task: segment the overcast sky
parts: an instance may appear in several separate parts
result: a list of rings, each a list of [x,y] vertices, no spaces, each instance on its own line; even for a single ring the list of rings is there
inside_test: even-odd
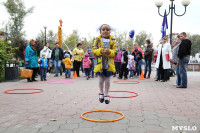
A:
[[[35,38],[42,28],[43,31],[43,26],[47,26],[47,30],[52,30],[56,32],[59,25],[59,19],[63,19],[63,33],[68,36],[75,29],[79,30],[80,37],[88,37],[88,33],[92,36],[96,36],[100,33],[97,32],[97,27],[102,24],[105,23],[109,24],[116,29],[116,32],[130,31],[130,30],[134,29],[137,35],[138,32],[144,30],[148,33],[152,33],[154,43],[158,42],[161,36],[161,31],[160,33],[163,18],[159,16],[157,12],[157,8],[155,5],[155,0],[24,0],[27,8],[33,6],[35,7],[34,12],[25,18],[25,25],[24,30],[26,33],[26,39]],[[174,16],[173,23],[173,32],[183,32],[181,31],[189,32],[193,34],[200,34],[200,0],[191,0],[191,4],[187,7],[187,11],[185,15],[181,17]],[[2,28],[2,21],[9,21],[9,16],[5,8],[0,4],[0,28]],[[181,14],[184,12],[184,8],[181,3],[182,0],[175,0],[177,14]],[[167,13],[170,2],[170,0],[162,0],[165,2],[161,8],[161,13],[164,14],[164,10],[167,9]],[[170,16],[168,16],[168,25],[170,29]],[[6,0],[0,0],[1,2]]]

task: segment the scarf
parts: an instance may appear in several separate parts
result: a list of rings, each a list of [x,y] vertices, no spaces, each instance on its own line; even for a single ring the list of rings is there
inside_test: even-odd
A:
[[[37,52],[34,46],[35,45],[32,45],[30,44],[31,49],[34,51],[35,51],[35,55],[37,56]]]

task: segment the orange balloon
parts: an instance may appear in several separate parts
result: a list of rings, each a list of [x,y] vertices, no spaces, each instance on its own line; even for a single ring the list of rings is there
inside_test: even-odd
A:
[[[62,30],[61,26],[58,26],[58,42],[60,48],[62,45]]]

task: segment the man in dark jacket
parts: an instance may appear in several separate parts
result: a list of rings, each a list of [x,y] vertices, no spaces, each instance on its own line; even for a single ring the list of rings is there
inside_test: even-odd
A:
[[[179,60],[179,70],[181,79],[181,83],[180,86],[176,87],[179,88],[187,88],[187,65],[190,59],[191,50],[191,46],[192,44],[190,40],[189,39],[185,39],[187,38],[187,34],[184,32],[182,32],[179,37],[180,37],[181,41],[180,45],[179,46],[178,56]]]
[[[128,59],[128,53],[125,48],[122,48],[123,53],[121,61],[122,66],[121,64],[121,71],[119,75],[118,79],[122,79],[124,75],[124,77],[125,80],[128,79],[127,77],[128,73],[128,67],[127,69]]]
[[[60,48],[58,42],[57,44],[56,42],[55,47],[52,52],[51,58],[54,62],[55,73],[55,77],[59,76],[58,75],[58,68],[60,71],[60,75],[61,77],[62,73],[61,63],[64,58],[63,50]]]
[[[153,50],[152,47],[151,42],[148,38],[148,40],[146,40],[147,47],[144,53],[145,65],[145,69],[144,78],[146,78],[147,70],[149,71],[147,79],[149,79],[151,74],[151,66]]]

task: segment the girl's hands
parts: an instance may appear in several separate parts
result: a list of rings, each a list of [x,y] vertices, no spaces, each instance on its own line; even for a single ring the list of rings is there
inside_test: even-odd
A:
[[[105,52],[106,55],[109,55],[111,53],[109,49],[106,49]]]
[[[100,51],[102,55],[109,55],[110,54],[110,50],[108,49],[103,49]]]

